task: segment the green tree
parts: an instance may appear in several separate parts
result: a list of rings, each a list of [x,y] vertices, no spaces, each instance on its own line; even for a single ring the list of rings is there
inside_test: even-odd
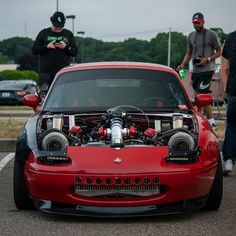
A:
[[[187,46],[187,36],[183,35],[183,33],[176,32],[172,32],[171,35],[171,55],[170,66],[175,69],[177,66],[177,65],[181,63],[183,59],[186,52]]]
[[[7,63],[8,57],[1,52],[0,53],[0,64],[4,64]]]
[[[90,62],[101,61],[101,57],[100,55],[102,51],[100,50],[103,44],[103,42],[102,40],[98,40],[91,38],[84,38],[83,41],[83,62]],[[77,57],[78,59],[79,54],[79,52],[80,54],[82,49],[80,46],[79,49],[80,49],[78,54]]]
[[[76,63],[86,62],[109,61],[122,60],[129,61],[152,62],[167,65],[168,55],[168,45],[169,33],[163,32],[158,34],[149,41],[136,39],[137,38],[130,38],[121,42],[104,42],[101,40],[94,39],[90,37],[82,38],[84,37],[76,37],[78,48],[78,53],[75,59]],[[35,61],[31,53],[33,42],[31,39],[22,37],[16,37],[0,41],[0,52],[10,60],[15,61],[20,64],[19,69],[26,70],[24,69],[36,70],[36,66]],[[170,66],[174,68],[182,61],[186,51],[187,45],[187,36],[186,36],[179,32],[171,32],[171,45],[170,49],[171,55],[170,62]],[[227,36],[221,28],[210,28],[217,32],[222,44]],[[2,57],[4,62],[5,58],[0,55],[0,61]]]
[[[14,38],[7,39],[0,42],[0,50],[3,54],[8,56],[8,60],[14,61],[19,57],[25,53],[27,52],[31,52],[31,50],[33,43],[32,39],[24,37],[12,37]]]
[[[149,53],[151,62],[167,65],[168,55],[168,49],[169,33],[158,33],[155,38],[151,39],[149,46]],[[171,62],[170,66],[175,67],[183,58],[186,51],[187,43],[187,37],[182,34],[184,33],[175,32],[171,32],[171,48],[170,46],[171,54]]]
[[[120,47],[116,47],[108,51],[104,57],[104,61],[126,61],[128,60],[128,56],[124,49],[125,48]]]
[[[38,70],[38,56],[34,55],[30,52],[26,53],[25,53],[18,58],[17,57],[16,62],[19,66],[18,65],[17,70],[29,70],[37,72]]]
[[[136,38],[129,38],[129,39],[124,41],[123,46],[125,52],[128,56],[128,60],[131,61],[149,62],[150,60],[150,59],[148,51],[148,45],[149,45],[148,41],[135,39]]]
[[[215,31],[218,35],[219,39],[221,43],[221,45],[223,45],[226,38],[227,38],[228,34],[224,33],[223,29],[221,28],[210,28],[210,30]]]

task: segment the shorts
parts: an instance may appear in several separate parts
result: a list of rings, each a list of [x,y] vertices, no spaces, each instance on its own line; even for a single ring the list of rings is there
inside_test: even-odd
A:
[[[192,73],[192,77],[191,78],[192,82],[192,86],[195,92],[200,93],[206,94],[212,92],[209,90],[211,85],[212,78],[214,71],[205,71],[207,72]]]

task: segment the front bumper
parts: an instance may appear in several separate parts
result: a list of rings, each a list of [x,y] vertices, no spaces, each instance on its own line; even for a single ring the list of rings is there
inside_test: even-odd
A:
[[[148,216],[168,214],[176,214],[193,212],[205,206],[207,200],[207,196],[196,199],[183,201],[182,201],[169,204],[157,205],[140,206],[132,207],[108,207],[86,206],[75,205],[57,204],[50,201],[42,200],[33,199],[36,208],[41,211],[47,213],[51,214],[68,215],[82,216],[95,217],[127,217]]]
[[[200,208],[205,204],[206,197],[209,193],[215,176],[217,164],[217,158],[205,159],[207,161],[184,165],[170,164],[165,163],[164,159],[166,152],[161,155],[159,149],[159,156],[157,159],[157,152],[148,156],[136,153],[136,159],[132,158],[131,152],[126,156],[117,152],[119,156],[123,156],[123,163],[118,165],[112,162],[111,155],[103,156],[91,149],[91,155],[81,155],[89,152],[87,150],[80,155],[76,154],[70,155],[73,159],[72,163],[64,166],[53,166],[43,165],[39,163],[32,151],[25,165],[25,173],[28,190],[35,203],[36,207],[45,212],[61,214],[89,215],[114,216],[120,215],[123,216],[152,215],[183,212]],[[103,190],[107,187],[105,182],[108,177],[112,181],[110,186],[114,191],[115,180],[120,179],[121,186],[125,187],[127,177],[134,186],[136,177],[141,183],[141,189],[146,186],[144,180],[148,178],[153,184],[158,177],[158,186],[160,191],[152,192],[153,188],[143,190],[151,192],[151,194],[144,196],[125,195],[119,192],[110,196],[95,196],[81,195],[78,187],[97,188],[96,184],[96,180],[100,179],[102,184],[98,187]],[[101,157],[98,162],[94,163],[94,153]],[[87,182],[86,186],[86,180],[91,180],[91,185]],[[78,178],[82,179],[81,183],[77,182]]]

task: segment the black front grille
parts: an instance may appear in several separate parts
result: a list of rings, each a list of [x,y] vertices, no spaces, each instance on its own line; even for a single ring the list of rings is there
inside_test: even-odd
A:
[[[87,176],[85,177],[81,176],[76,178],[75,179],[75,183],[80,186],[124,186],[155,186],[159,184],[159,178],[157,177],[141,177],[143,178],[137,177],[91,177]]]

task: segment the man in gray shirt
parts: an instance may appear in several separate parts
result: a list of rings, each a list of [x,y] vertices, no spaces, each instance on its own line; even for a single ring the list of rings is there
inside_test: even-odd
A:
[[[209,87],[210,89],[211,82],[215,67],[215,59],[221,55],[221,46],[217,34],[214,32],[205,28],[204,25],[204,18],[203,14],[198,12],[193,15],[192,20],[193,26],[195,29],[195,31],[191,32],[188,37],[188,42],[187,51],[184,58],[182,63],[177,67],[177,71],[183,69],[189,62],[192,58],[193,67],[192,78],[191,77],[192,86],[195,92],[195,95],[201,93],[210,93]],[[217,130],[216,129],[216,125],[213,116],[211,104],[205,108],[206,116],[213,129]]]

